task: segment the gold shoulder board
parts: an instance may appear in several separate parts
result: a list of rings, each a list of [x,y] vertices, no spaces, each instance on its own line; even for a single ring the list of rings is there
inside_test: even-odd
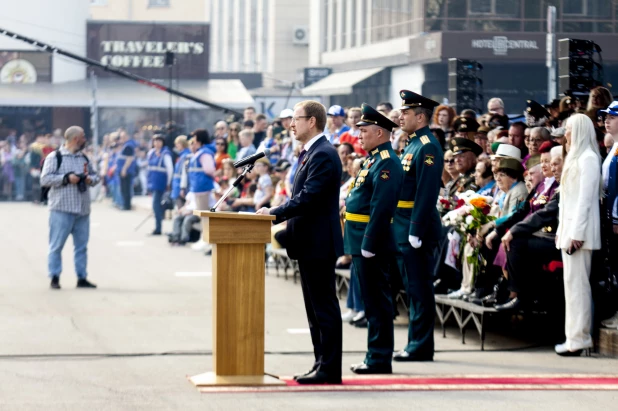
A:
[[[422,136],[420,139],[420,140],[423,144],[424,145],[430,143],[430,141],[429,137],[425,136]]]
[[[384,159],[390,158],[390,154],[388,150],[382,150],[380,153],[381,158]]]

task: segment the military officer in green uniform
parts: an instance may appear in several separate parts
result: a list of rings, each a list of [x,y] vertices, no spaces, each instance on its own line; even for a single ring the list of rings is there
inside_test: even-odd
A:
[[[397,256],[398,267],[409,299],[409,319],[408,342],[405,348],[394,355],[394,361],[433,361],[434,341],[433,335],[435,315],[435,302],[433,288],[433,273],[436,262],[438,245],[441,233],[441,220],[436,206],[439,193],[443,166],[443,151],[438,141],[429,129],[433,110],[439,103],[407,90],[401,90],[400,95],[403,100],[399,119],[401,127],[409,136],[408,144],[399,158],[404,172],[404,178],[395,215],[394,224],[395,237],[400,251]]]
[[[471,190],[477,192],[480,188],[475,182],[475,169],[477,162],[477,158],[483,151],[482,147],[471,140],[464,138],[454,138],[449,141],[450,148],[455,159],[455,167],[461,174],[449,191],[449,196],[453,196]]]
[[[393,236],[392,223],[403,178],[403,171],[399,160],[390,143],[391,130],[399,126],[367,104],[363,104],[361,120],[357,125],[360,129],[360,141],[363,149],[369,153],[353,183],[346,200],[344,239],[345,254],[352,255],[353,264],[358,276],[362,298],[365,305],[365,314],[368,321],[368,350],[363,363],[351,366],[351,370],[358,374],[390,374],[392,370],[391,363],[394,346],[393,307],[389,278],[389,265],[397,248]]]

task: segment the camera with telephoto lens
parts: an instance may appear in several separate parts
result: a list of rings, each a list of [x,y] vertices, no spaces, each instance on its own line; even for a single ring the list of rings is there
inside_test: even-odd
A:
[[[88,187],[87,188],[86,178],[89,176],[82,174],[77,174],[76,176],[80,179],[77,185],[78,190],[82,193],[87,191]]]

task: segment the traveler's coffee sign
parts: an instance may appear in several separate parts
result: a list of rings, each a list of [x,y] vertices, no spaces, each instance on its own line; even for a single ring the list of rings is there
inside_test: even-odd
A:
[[[208,79],[209,49],[209,24],[187,24],[95,22],[88,22],[87,30],[88,34],[87,54],[89,58],[96,60],[103,64],[118,68],[152,79],[167,79],[169,75],[169,67],[166,63],[166,52],[174,52],[173,78],[178,77],[182,79]],[[99,75],[108,77],[115,75],[101,70]]]

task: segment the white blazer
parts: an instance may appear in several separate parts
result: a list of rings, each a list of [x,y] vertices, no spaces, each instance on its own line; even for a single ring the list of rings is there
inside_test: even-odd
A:
[[[557,231],[557,249],[569,249],[571,240],[584,241],[582,249],[592,250],[601,249],[600,213],[599,209],[600,191],[600,166],[598,158],[592,150],[586,150],[578,160],[578,176],[567,181],[561,181],[559,211],[559,223]]]

